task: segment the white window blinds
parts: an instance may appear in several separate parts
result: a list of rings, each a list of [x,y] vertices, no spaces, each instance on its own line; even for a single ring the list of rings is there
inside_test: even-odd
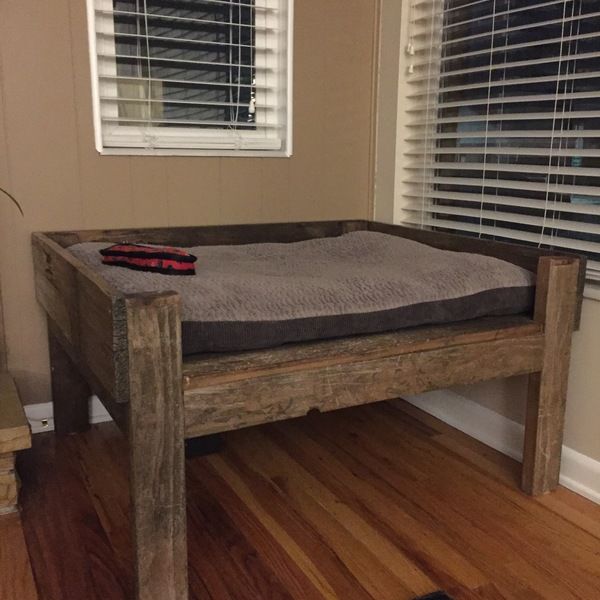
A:
[[[252,153],[289,155],[291,147],[291,26],[292,0],[88,0],[92,77],[97,148],[101,151],[132,153],[128,149],[137,149],[143,153],[180,153],[200,151],[216,154]]]
[[[409,224],[543,246],[569,249],[589,255],[589,277],[600,281],[600,3],[596,0],[409,0],[404,107],[403,220]]]

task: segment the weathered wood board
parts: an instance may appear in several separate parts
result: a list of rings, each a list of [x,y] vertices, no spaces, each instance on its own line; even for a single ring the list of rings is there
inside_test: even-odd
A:
[[[186,419],[186,437],[192,437],[305,415],[311,410],[328,411],[351,406],[390,399],[406,394],[413,394],[457,384],[468,384],[488,379],[535,372],[541,368],[544,342],[542,333],[522,337],[451,346],[383,357],[361,359],[355,356],[353,361],[320,366],[310,365],[295,369],[291,366],[265,374],[249,372],[245,378],[235,373],[228,382],[226,375],[205,386],[186,390],[184,396]]]

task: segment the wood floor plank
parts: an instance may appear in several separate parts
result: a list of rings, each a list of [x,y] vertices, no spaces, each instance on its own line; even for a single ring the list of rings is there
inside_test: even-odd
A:
[[[350,510],[333,494],[297,464],[290,464],[291,459],[273,445],[259,431],[245,431],[242,436],[232,436],[237,450],[244,455],[254,470],[275,483],[288,502],[298,510],[319,532],[373,597],[378,600],[395,600],[400,594],[404,595],[408,592],[418,595],[432,589],[434,583],[384,537],[361,518]],[[406,586],[407,573],[411,574],[411,587]]]
[[[587,598],[599,588],[597,559],[593,556],[598,550],[597,542],[588,545],[591,537],[577,535],[569,540],[573,532],[566,528],[546,510],[540,512],[537,505],[521,493],[480,474],[470,466],[468,482],[462,472],[463,462],[442,449],[436,449],[434,440],[423,440],[404,423],[398,421],[390,422],[388,415],[374,408],[346,411],[338,416],[336,429],[325,426],[330,416],[324,415],[317,435],[324,444],[340,435],[345,436],[339,443],[340,448],[346,450],[361,441],[384,449],[394,447],[406,461],[423,460],[435,476],[425,484],[403,481],[399,473],[377,460],[371,460],[370,467],[380,474],[381,481],[392,482],[398,494],[395,499],[410,513],[437,528],[438,534],[450,543],[454,542],[468,552],[471,561],[500,581],[507,577],[523,577],[525,572],[542,589],[548,591],[548,582],[566,598]],[[566,559],[573,563],[573,570],[565,570],[563,566]],[[531,561],[538,566],[533,572],[527,569],[527,561]],[[553,547],[552,553],[539,552],[539,548]],[[356,452],[363,460],[368,454]],[[542,522],[532,526],[543,515]],[[575,558],[572,543],[577,549]],[[531,534],[538,538],[532,542]]]
[[[64,600],[68,598],[84,598],[88,600],[126,600],[131,597],[131,577],[124,565],[115,559],[114,553],[84,483],[84,476],[76,456],[75,436],[59,437],[44,435],[35,440],[36,452],[25,452],[22,457],[20,472],[23,480],[22,496],[23,522],[25,537],[40,598],[44,600]]]
[[[299,425],[295,428],[274,426],[268,429],[269,435],[292,454],[300,463],[332,491],[336,496],[364,518],[374,527],[381,531],[424,572],[442,588],[459,585],[472,589],[478,588],[488,582],[488,577],[451,546],[438,538],[435,531],[424,526],[395,505],[393,498],[381,492],[364,477],[360,476],[345,463],[308,436],[302,436],[302,430]]]
[[[527,497],[515,486],[518,464],[405,403],[393,402],[345,410],[227,434],[220,453],[187,461],[190,599],[195,600],[407,600],[443,587],[455,600],[594,600],[600,597],[600,508],[562,488],[557,493],[537,499]],[[102,424],[85,433],[58,439],[51,434],[35,435],[33,447],[21,459],[24,537],[31,561],[31,574],[27,576],[22,545],[9,543],[10,553],[3,550],[7,536],[0,519],[0,576],[11,563],[13,580],[0,577],[0,600],[28,600],[35,580],[39,600],[124,600],[130,597],[131,580],[126,443],[113,424]],[[21,580],[26,591],[17,596],[5,588]]]
[[[228,514],[239,530],[243,531],[257,553],[265,562],[269,562],[271,568],[292,596],[298,600],[313,600],[334,599],[336,595],[323,577],[314,563],[289,536],[268,517],[260,517],[256,515],[256,501],[250,489],[237,482],[232,485],[231,474],[227,483],[205,459],[194,459],[188,467],[188,494],[194,496],[198,494],[210,494]],[[279,543],[285,552],[279,551]],[[237,490],[233,495],[231,489]]]
[[[447,452],[446,448],[437,450],[435,440],[431,446],[432,454],[442,467],[435,483],[439,493],[449,497],[458,486],[461,491],[461,501],[477,506],[478,510],[474,513],[482,524],[492,523],[498,533],[532,562],[537,563],[540,570],[545,570],[557,588],[562,583],[564,587],[585,597],[589,594],[593,595],[600,587],[597,568],[598,561],[597,556],[598,548],[597,539],[588,534],[579,534],[562,519],[557,519],[555,514],[530,499],[513,486],[503,484],[479,471],[465,471],[466,464],[462,459]],[[568,574],[561,568],[565,560],[570,560],[571,566]],[[552,548],[552,552],[539,552],[535,548]],[[381,414],[373,418],[382,426]],[[498,498],[503,498],[505,502],[498,502]]]
[[[21,520],[19,514],[11,514],[0,517],[0,598],[8,600],[38,600],[37,593],[30,564],[30,560],[23,535]]]
[[[334,550],[327,544],[317,529],[291,506],[273,483],[260,477],[234,454],[228,453],[227,457],[215,456],[208,459],[219,474],[277,539],[283,550],[293,557],[325,598],[347,598],[351,600],[372,600],[372,596],[363,588],[355,573],[351,571]]]

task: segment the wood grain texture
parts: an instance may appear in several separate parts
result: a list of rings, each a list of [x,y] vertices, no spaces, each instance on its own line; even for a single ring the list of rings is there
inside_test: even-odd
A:
[[[15,468],[15,453],[9,453],[0,455],[0,515],[18,511],[18,493],[19,483]]]
[[[32,241],[37,299],[66,342],[78,356],[77,361],[85,366],[117,402],[124,402],[128,400],[127,345],[125,330],[125,304],[124,296],[107,283],[104,279],[44,234],[33,234]]]
[[[84,362],[81,356],[73,346],[67,340],[58,326],[48,316],[48,330],[51,336],[57,340],[61,348],[66,354],[79,373],[82,375],[92,391],[96,394],[111,416],[121,429],[122,431],[126,432],[128,428],[128,416],[127,403],[118,402],[114,399],[109,391],[90,369],[88,364]],[[128,372],[127,367],[125,367],[125,372]]]
[[[92,393],[89,386],[61,345],[60,341],[53,332],[54,327],[51,323],[48,333],[50,360],[54,429],[58,435],[62,435],[80,432],[86,430],[89,426],[89,400]]]
[[[0,454],[17,451],[31,447],[31,437],[30,428],[20,401],[19,395],[13,379],[7,372],[0,373]]]
[[[572,335],[577,304],[576,284],[580,268],[578,262],[547,257],[540,259],[534,319],[544,326],[545,348],[541,372],[530,375],[528,395],[525,433],[522,488],[530,494],[541,494],[556,489],[559,479]]]
[[[183,246],[216,245],[228,245],[273,242],[285,243],[301,241],[316,238],[337,236],[350,231],[367,229],[367,221],[355,220],[341,221],[330,221],[222,225],[212,226],[169,227],[104,230],[88,230],[64,232],[50,232],[46,235],[65,248],[72,244],[91,241],[116,243],[126,241],[132,243],[151,243]]]
[[[458,384],[472,383],[492,378],[535,372],[540,369],[544,341],[541,333],[526,336],[451,346],[377,358],[354,356],[351,361],[338,360],[323,364],[304,365],[298,370],[288,366],[279,372],[275,368],[265,373],[249,371],[243,378],[236,373],[230,380],[225,376],[204,386],[186,390],[184,396],[186,419],[186,437],[192,437],[305,415],[312,410],[325,412],[355,405],[390,399],[403,394],[413,394]]]
[[[0,518],[0,597],[4,600],[39,600],[33,578],[28,552],[26,547],[19,515],[11,515]]]
[[[176,293],[142,295],[126,299],[130,381],[129,430],[130,477],[133,530],[136,600],[184,600],[188,599],[187,568],[183,403],[181,365],[180,299]]]
[[[262,350],[231,353],[202,354],[185,357],[183,367],[184,391],[221,382],[228,382],[273,374],[354,362],[358,360],[383,358],[465,344],[509,338],[517,338],[542,332],[542,326],[528,318],[519,316],[484,318],[457,323],[409,328],[387,333],[357,336],[292,344]]]
[[[455,600],[591,600],[600,588],[600,507],[560,487],[556,494],[531,499],[516,488],[519,464],[399,400],[356,408],[226,434],[223,453],[187,461],[189,533],[190,598],[221,600],[411,600],[418,594],[444,588]],[[24,476],[23,523],[40,597],[49,600],[84,598],[88,600],[129,600],[130,550],[127,487],[126,441],[113,424],[101,424],[84,433],[61,438],[46,433],[34,437],[34,449],[21,456]]]

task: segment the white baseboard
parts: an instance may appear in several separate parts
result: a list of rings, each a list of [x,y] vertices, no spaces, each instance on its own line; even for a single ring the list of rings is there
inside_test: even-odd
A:
[[[441,390],[416,396],[404,397],[407,401],[421,409],[487,445],[519,461],[522,460],[523,426],[484,407],[456,393],[446,390]],[[600,505],[600,462],[582,454],[564,445],[563,452],[560,481],[562,485]],[[34,433],[54,430],[51,403],[25,406],[25,411]],[[90,422],[95,423],[110,421],[111,417],[97,397],[90,397]]]
[[[441,390],[404,398],[405,400],[459,430],[489,446],[521,462],[524,430],[523,426],[460,395],[448,390]],[[563,446],[560,482],[563,486],[595,502],[600,504],[600,462],[578,452],[567,446]]]
[[[24,408],[26,416],[31,426],[33,434],[54,430],[54,424],[52,402],[27,405]],[[97,396],[93,396],[89,398],[90,423],[99,423],[112,420],[110,416]]]

